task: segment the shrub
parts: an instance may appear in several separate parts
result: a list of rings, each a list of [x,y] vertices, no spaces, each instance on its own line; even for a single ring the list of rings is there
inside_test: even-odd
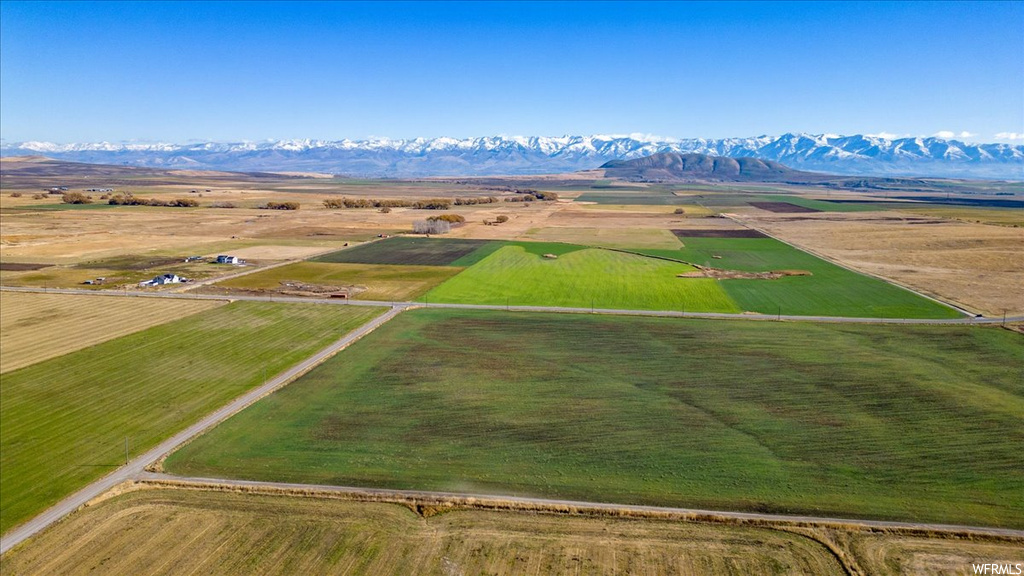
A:
[[[223,208],[227,209],[236,208],[235,204],[231,202],[215,202],[210,206],[213,208]]]
[[[32,196],[33,199],[39,200],[47,198],[47,194],[37,193]]]
[[[80,192],[68,192],[62,195],[62,202],[66,204],[87,204],[92,203],[92,200],[84,194]]]
[[[497,223],[504,223],[508,221],[509,217],[505,215],[500,215],[495,218]]]
[[[300,204],[297,202],[267,202],[266,204],[260,207],[261,209],[282,210],[295,210],[299,209]]]
[[[385,206],[380,209],[381,214],[382,213],[384,213],[386,214],[391,212],[392,210],[390,207],[386,206]]]
[[[673,213],[678,215],[680,214],[684,214],[685,212],[686,211],[682,208],[676,208]]]
[[[168,202],[166,205],[176,207],[198,207],[199,203],[197,200],[188,198],[182,198],[180,199],[176,199]]]
[[[457,214],[445,214],[443,215],[427,217],[427,221],[443,221],[447,222],[451,224],[463,224],[466,220],[464,216]]]
[[[17,198],[22,197],[22,193],[18,192],[14,192],[10,194],[10,197]]]
[[[102,200],[108,200],[110,197],[110,195],[108,194],[104,194],[99,197]]]
[[[416,209],[439,210],[446,210],[450,208],[452,204],[452,200],[441,198],[432,199],[417,201],[413,203],[412,207]]]

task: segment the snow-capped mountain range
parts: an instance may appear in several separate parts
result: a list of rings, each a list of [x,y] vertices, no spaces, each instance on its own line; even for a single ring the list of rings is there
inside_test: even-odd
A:
[[[637,158],[660,152],[682,152],[734,157],[750,157],[780,162],[795,169],[849,175],[960,177],[1024,180],[1024,145],[998,144],[973,144],[931,137],[890,139],[871,135],[787,134],[779,136],[715,139],[664,139],[642,136],[482,137],[462,139],[448,138],[341,140],[288,140],[257,142],[166,144],[113,143],[57,144],[45,142],[2,143],[0,156],[41,155],[68,161],[153,167],[245,171],[301,171],[377,177],[516,175],[567,172],[597,168],[607,161]]]

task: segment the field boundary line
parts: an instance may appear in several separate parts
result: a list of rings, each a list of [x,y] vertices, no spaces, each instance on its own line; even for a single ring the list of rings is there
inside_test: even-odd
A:
[[[686,312],[672,310],[651,310],[556,307],[524,305],[474,304],[416,301],[380,301],[279,296],[219,295],[167,292],[140,293],[73,289],[48,289],[28,287],[0,287],[0,291],[97,296],[197,299],[236,301],[254,301],[354,306],[411,308],[415,307],[553,313],[595,314],[727,320],[781,321],[827,322],[834,323],[944,325],[993,325],[1005,322],[1001,317],[976,317],[972,315],[948,319],[928,318],[845,317],[839,316],[807,316],[749,313]],[[1007,316],[1005,323],[1024,322],[1024,316]]]
[[[393,318],[410,306],[398,305],[375,317],[309,357],[269,380],[264,384],[247,392],[214,411],[107,475],[76,491],[34,517],[0,536],[0,555],[51,525],[59,521],[117,485],[135,478],[151,465],[158,462],[176,449],[264,397],[285,386]]]
[[[761,228],[742,219],[738,215],[722,213],[725,217],[745,227],[752,229],[793,248],[807,253],[848,271],[870,277],[893,285],[913,293],[921,297],[932,301],[952,309],[968,317],[975,317],[975,314],[958,305],[945,301],[899,282],[870,272],[855,269],[815,250],[801,246],[783,239]]]
[[[406,505],[421,513],[467,508],[501,511],[545,512],[562,514],[649,518],[654,519],[700,521],[704,522],[797,527],[830,527],[911,535],[942,536],[952,538],[991,538],[1024,544],[1024,530],[994,527],[809,516],[608,503],[501,495],[374,488],[177,476],[164,473],[142,472],[135,480],[144,485],[170,488],[230,491],[344,499],[357,501],[390,503]]]

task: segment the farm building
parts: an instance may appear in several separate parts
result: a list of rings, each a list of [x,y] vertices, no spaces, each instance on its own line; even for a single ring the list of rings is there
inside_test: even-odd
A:
[[[154,286],[177,283],[181,283],[187,280],[175,274],[162,274],[164,275],[157,276],[150,280],[141,282],[140,281],[139,286]]]
[[[216,262],[219,264],[241,264],[245,261],[235,256],[225,255],[218,255],[216,258]]]

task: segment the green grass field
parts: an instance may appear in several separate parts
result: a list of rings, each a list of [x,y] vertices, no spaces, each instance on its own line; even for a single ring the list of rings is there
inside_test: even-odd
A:
[[[131,456],[135,456],[251,388],[276,375],[380,313],[381,309],[298,304],[238,302],[148,329],[4,374],[0,395],[0,531],[5,531],[124,462],[126,436]]]
[[[452,265],[461,258],[467,256],[490,242],[485,240],[445,239],[431,238],[393,237],[381,241],[377,241],[323,255],[312,260],[320,262],[407,265],[426,265],[443,266]]]
[[[890,326],[665,319],[420,309],[404,313],[293,384],[264,399],[173,454],[166,463],[170,472],[198,476],[555,497],[602,501],[1000,526],[1024,528],[1024,379],[1024,338],[999,327]]]
[[[766,195],[761,197],[764,201],[781,202],[787,202],[799,206],[827,212],[857,212],[885,210],[885,208],[868,204],[830,202],[829,200],[814,199],[793,195]]]
[[[682,250],[638,250],[644,253],[674,258],[700,265],[718,268],[756,272],[779,270],[802,270],[811,272],[812,276],[793,276],[775,280],[731,279],[720,281],[721,286],[742,310],[771,314],[843,316],[849,317],[920,318],[955,318],[963,316],[955,310],[883,281],[842,268],[771,238],[684,238]]]
[[[282,287],[282,282],[298,281],[310,284],[333,286],[365,286],[365,291],[354,294],[354,299],[386,301],[403,301],[416,299],[435,286],[457,274],[462,268],[446,266],[424,266],[345,264],[312,261],[296,263],[246,275],[217,283],[217,287],[243,289],[277,289]]]
[[[681,309],[720,312],[736,312],[741,311],[713,279],[680,279],[675,275],[695,270],[689,265],[635,255],[598,249],[582,249],[578,246],[541,243],[515,243],[501,248],[453,278],[430,291],[427,296],[431,302],[455,302],[497,305],[528,305],[616,309],[677,310]],[[565,248],[556,260],[544,258],[546,248],[556,255],[560,246]]]

